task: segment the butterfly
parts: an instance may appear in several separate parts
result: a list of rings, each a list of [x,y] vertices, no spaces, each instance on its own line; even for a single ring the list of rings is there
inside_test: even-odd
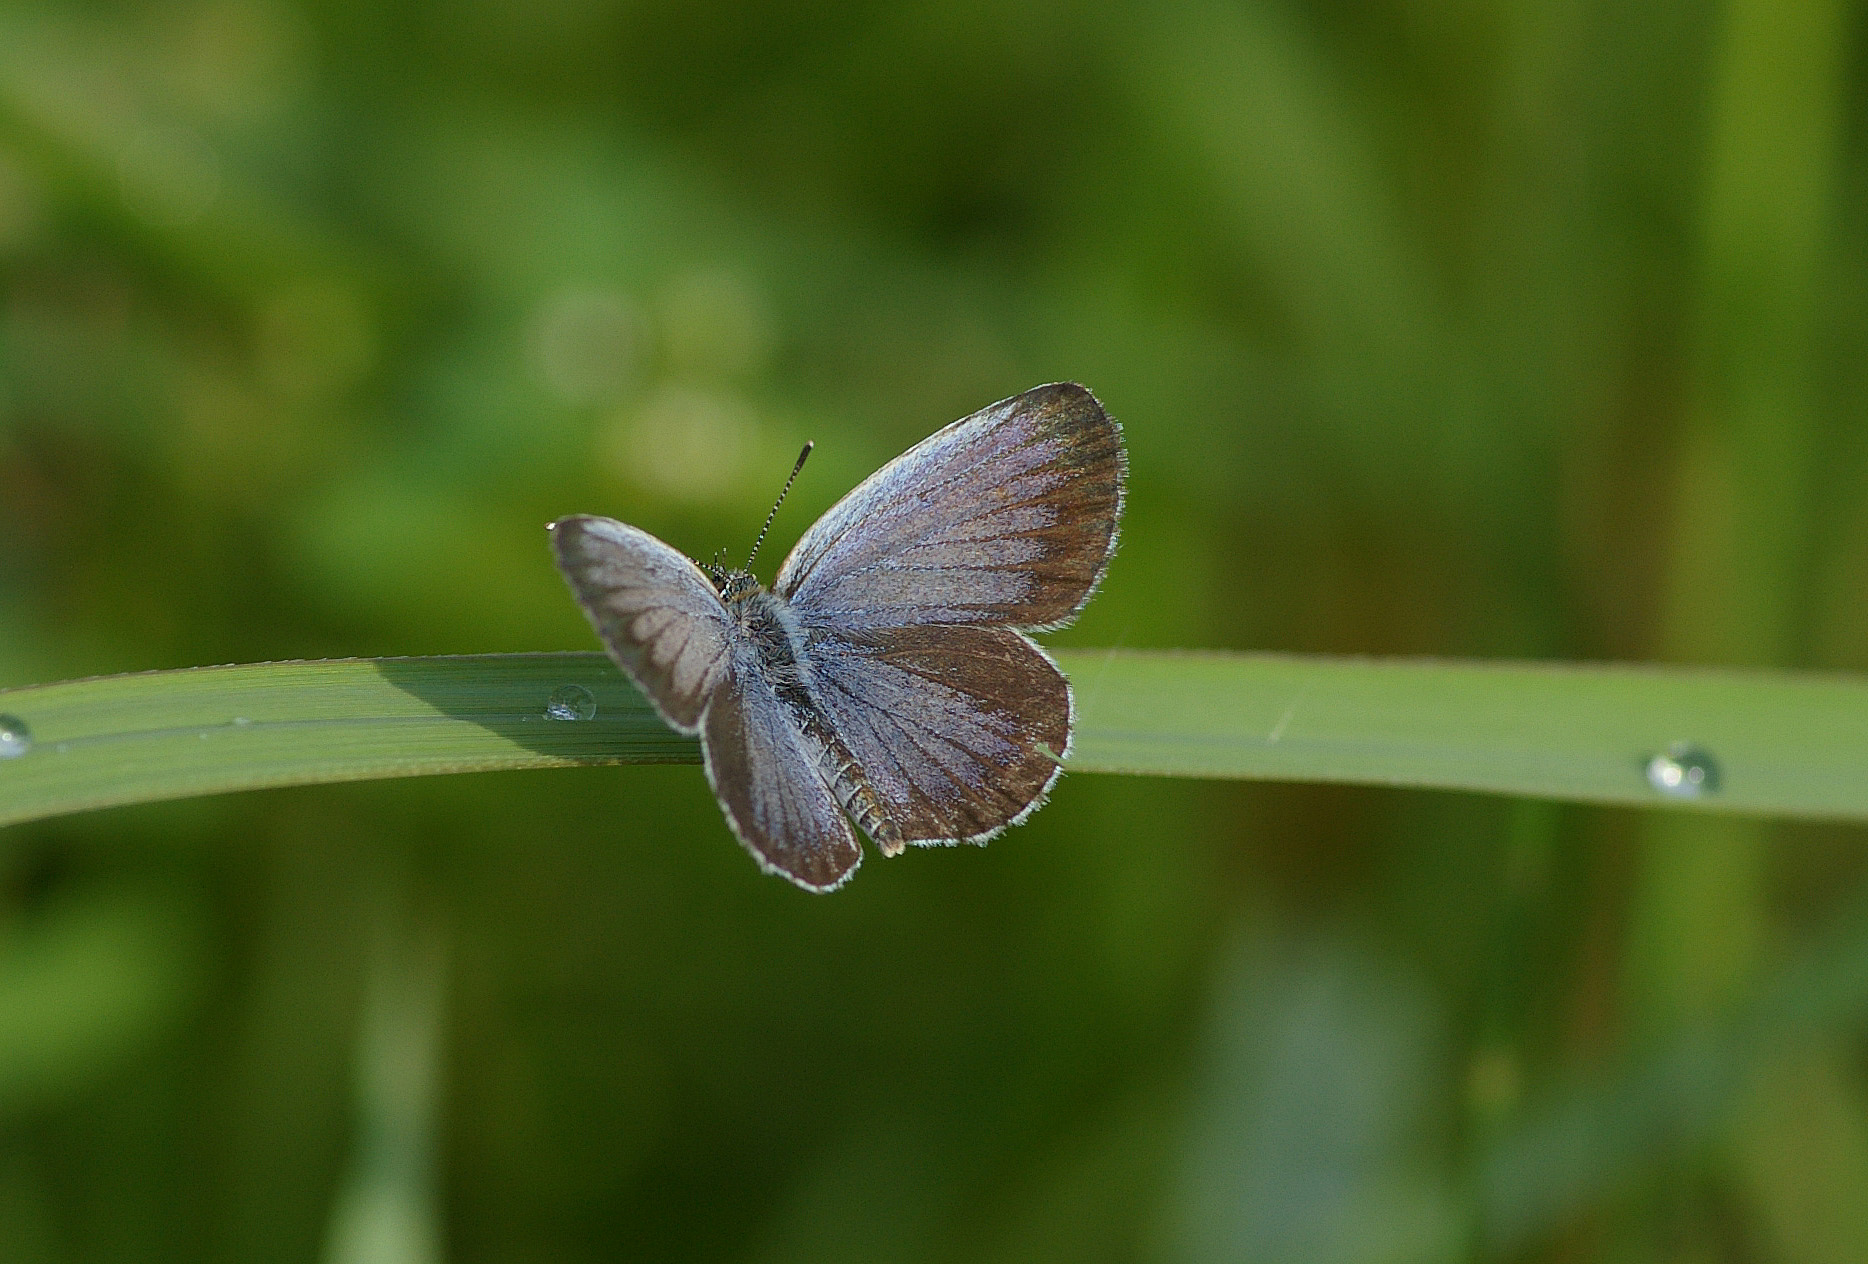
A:
[[[1113,555],[1124,498],[1126,458],[1119,426],[1085,387],[1065,382],[1033,388],[942,428],[870,476],[804,532],[767,591],[747,568],[702,567],[653,535],[609,518],[578,514],[550,524],[556,562],[609,654],[674,730],[700,737],[706,774],[731,829],[762,868],[812,892],[833,891],[850,877],[863,857],[851,820],[888,857],[915,845],[982,844],[1038,809],[1056,780],[1071,743],[1074,710],[1068,680],[1028,633],[1063,627],[1084,607]]]

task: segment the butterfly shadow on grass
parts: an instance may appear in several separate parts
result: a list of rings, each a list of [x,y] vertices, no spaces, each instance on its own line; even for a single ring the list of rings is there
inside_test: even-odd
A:
[[[436,711],[494,734],[535,754],[577,763],[700,763],[698,741],[671,731],[644,697],[605,655],[597,652],[547,653],[500,656],[500,671],[488,673],[485,658],[471,655],[377,660],[375,666],[384,680]]]

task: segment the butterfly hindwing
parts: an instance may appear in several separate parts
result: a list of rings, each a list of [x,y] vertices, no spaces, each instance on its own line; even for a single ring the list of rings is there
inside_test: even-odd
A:
[[[813,643],[814,692],[844,757],[857,767],[898,841],[924,844],[984,841],[1036,809],[1056,778],[1071,735],[1071,698],[1065,678],[1040,650],[1016,630],[967,626],[929,626],[818,634]],[[892,840],[877,839],[889,851]]]
[[[824,780],[820,759],[808,746],[796,722],[759,670],[749,651],[741,651],[726,670],[705,715],[702,742],[708,778],[734,832],[763,868],[812,891],[830,891],[847,879],[861,861],[861,850],[843,810]]]
[[[969,623],[1044,630],[1068,622],[1087,600],[1113,551],[1126,471],[1119,428],[1086,388],[1068,383],[1038,387],[947,426],[879,470],[838,503],[802,537],[781,569],[773,591],[794,606],[803,622],[845,628]]]
[[[579,515],[554,522],[551,535],[558,564],[604,645],[672,727],[689,734],[697,732],[709,699],[723,673],[731,635],[729,616],[712,584],[691,560],[644,531],[607,518]]]

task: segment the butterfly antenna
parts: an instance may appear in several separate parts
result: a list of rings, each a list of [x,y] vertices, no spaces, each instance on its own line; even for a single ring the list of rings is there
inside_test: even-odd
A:
[[[781,505],[814,447],[814,442],[806,441],[790,474],[755,540],[746,565],[749,570],[761,547]]]

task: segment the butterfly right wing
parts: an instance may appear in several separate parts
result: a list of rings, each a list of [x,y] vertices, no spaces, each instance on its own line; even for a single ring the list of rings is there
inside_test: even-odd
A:
[[[1039,387],[993,405],[936,432],[863,482],[807,531],[781,568],[773,592],[792,609],[811,644],[813,687],[841,768],[838,785],[860,825],[887,855],[917,844],[985,841],[1035,810],[1055,781],[1070,741],[1073,713],[1068,681],[1024,632],[1062,626],[1085,604],[1114,551],[1127,467],[1119,427],[1086,388],[1062,383]]]
[[[691,560],[646,532],[607,518],[577,514],[551,524],[553,550],[559,567],[613,660],[627,673],[670,726],[686,734],[697,733],[708,704],[726,670],[730,643],[728,614],[711,582]]]

